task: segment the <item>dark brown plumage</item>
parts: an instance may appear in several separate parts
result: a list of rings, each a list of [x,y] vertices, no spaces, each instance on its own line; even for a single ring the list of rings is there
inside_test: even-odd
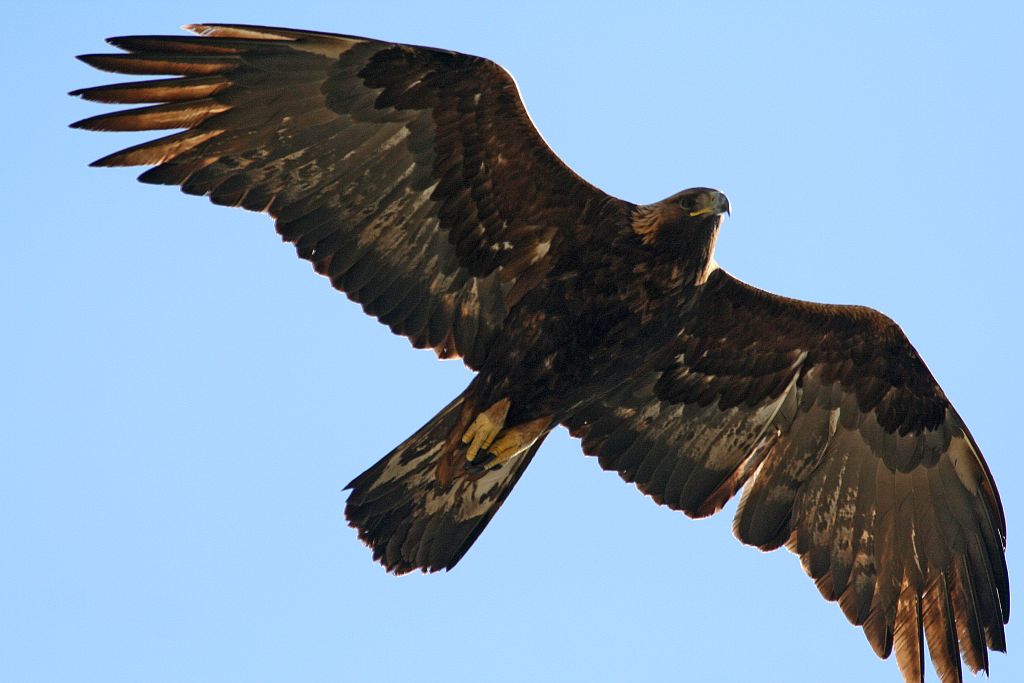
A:
[[[334,285],[399,334],[443,357],[460,357],[478,374],[466,391],[413,436],[352,482],[345,515],[384,566],[395,573],[453,567],[494,515],[552,428],[560,424],[582,439],[583,449],[656,500],[695,517],[712,514],[743,488],[733,530],[742,541],[768,550],[785,545],[796,553],[824,596],[838,604],[883,658],[893,652],[906,680],[922,680],[925,643],[943,681],[960,680],[960,653],[973,671],[987,670],[987,650],[1005,650],[1003,627],[1009,612],[1004,520],[998,493],[975,441],[897,324],[872,309],[807,303],[772,295],[744,284],[717,267],[711,255],[727,201],[718,191],[698,187],[642,207],[611,197],[579,178],[552,153],[531,124],[510,76],[490,61],[461,54],[339,35],[247,26],[191,26],[201,37],[140,36],[110,39],[126,53],[81,57],[97,69],[173,77],[74,91],[88,100],[146,105],[74,123],[91,130],[185,130],[99,159],[96,166],[151,165],[141,181],[182,186],[183,191],[273,215],[280,235]]]

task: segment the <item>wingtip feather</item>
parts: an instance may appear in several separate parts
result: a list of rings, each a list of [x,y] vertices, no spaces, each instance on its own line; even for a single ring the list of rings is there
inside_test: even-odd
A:
[[[232,24],[196,23],[183,25],[182,29],[204,37],[218,37],[267,40],[295,40],[302,34],[307,32],[262,26],[241,24]]]

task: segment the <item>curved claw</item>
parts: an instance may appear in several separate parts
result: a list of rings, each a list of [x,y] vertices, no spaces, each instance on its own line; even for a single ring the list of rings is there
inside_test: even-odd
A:
[[[474,464],[482,464],[476,456],[481,452],[485,452],[501,431],[510,406],[510,401],[506,398],[494,404],[485,411],[479,414],[463,435],[462,443],[468,445],[465,455],[467,461]],[[493,459],[493,454],[489,457]]]

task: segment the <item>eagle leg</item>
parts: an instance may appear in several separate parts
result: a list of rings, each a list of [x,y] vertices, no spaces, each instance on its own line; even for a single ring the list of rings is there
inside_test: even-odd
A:
[[[467,462],[467,468],[474,470],[478,468],[495,469],[519,454],[527,451],[542,437],[547,433],[551,425],[551,417],[543,417],[503,430],[487,449],[482,452],[482,457],[478,457],[471,462]]]
[[[551,417],[541,417],[503,431],[487,450],[496,460],[500,465],[516,455],[529,449],[542,435],[546,434],[551,424]]]
[[[462,443],[468,445],[465,455],[467,463],[474,465],[484,464],[477,461],[484,459],[476,457],[479,452],[484,457],[487,449],[503,429],[510,405],[509,398],[503,398],[478,415],[463,434]]]

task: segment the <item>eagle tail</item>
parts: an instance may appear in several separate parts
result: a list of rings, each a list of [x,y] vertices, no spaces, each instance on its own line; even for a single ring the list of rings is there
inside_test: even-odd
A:
[[[467,392],[459,396],[418,431],[345,487],[351,491],[344,511],[349,524],[358,530],[359,538],[373,551],[373,557],[390,572],[402,574],[418,569],[428,572],[450,569],[459,561],[493,517],[541,445],[547,431],[520,452],[497,467],[475,471],[465,467],[464,447],[461,440]]]

